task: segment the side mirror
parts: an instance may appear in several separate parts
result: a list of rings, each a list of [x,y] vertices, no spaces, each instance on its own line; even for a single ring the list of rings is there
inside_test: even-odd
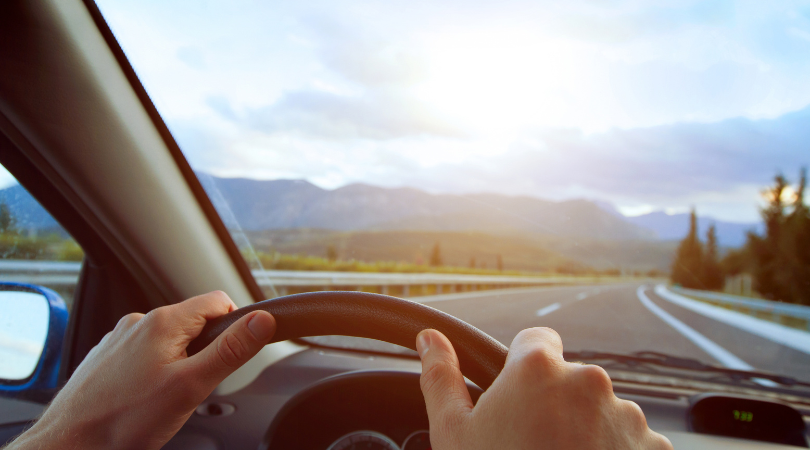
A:
[[[62,298],[52,290],[31,284],[3,282],[0,285],[0,396],[34,400],[45,400],[51,397],[57,387],[62,345],[68,320],[68,310]]]

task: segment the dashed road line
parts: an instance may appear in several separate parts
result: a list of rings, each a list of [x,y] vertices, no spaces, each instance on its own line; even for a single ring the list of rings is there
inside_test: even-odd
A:
[[[554,303],[552,304],[547,306],[538,310],[537,310],[536,314],[539,318],[539,316],[543,316],[555,311],[561,307],[560,303]]]

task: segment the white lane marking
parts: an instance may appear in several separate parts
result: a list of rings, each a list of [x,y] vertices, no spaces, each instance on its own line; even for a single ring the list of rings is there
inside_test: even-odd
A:
[[[576,300],[582,300],[588,297],[588,295],[586,292],[582,292],[576,296]]]
[[[645,286],[640,286],[637,290],[637,295],[643,305],[665,322],[671,326],[723,365],[728,368],[747,371],[754,370],[752,366],[698,332],[670,314],[651,301],[644,292]],[[754,381],[763,386],[774,387],[779,385],[771,380],[761,379],[754,379]]]
[[[554,303],[538,310],[536,313],[537,316],[543,316],[555,311],[561,307],[560,303]]]
[[[663,285],[658,285],[655,289],[656,294],[671,302],[705,316],[767,339],[810,355],[810,333],[786,327],[782,325],[756,318],[737,312],[717,307],[685,297],[670,291]]]

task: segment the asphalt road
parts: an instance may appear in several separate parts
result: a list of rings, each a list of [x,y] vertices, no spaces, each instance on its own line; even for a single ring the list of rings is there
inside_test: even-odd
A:
[[[430,306],[442,310],[474,325],[508,346],[516,333],[525,328],[540,326],[551,327],[561,335],[565,349],[570,351],[593,350],[626,353],[649,350],[698,359],[708,363],[719,364],[716,359],[645,306],[639,298],[637,290],[639,285],[572,286],[516,290],[488,291],[425,299]],[[674,304],[656,295],[650,284],[642,291],[655,305],[756,369],[769,371],[810,381],[810,355],[704,316]]]

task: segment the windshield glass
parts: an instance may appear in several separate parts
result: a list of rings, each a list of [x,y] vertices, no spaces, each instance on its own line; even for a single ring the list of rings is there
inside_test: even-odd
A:
[[[549,325],[561,334],[566,350],[622,353],[653,351],[737,369],[774,372],[808,380],[810,361],[810,218],[803,195],[810,136],[810,7],[795,2],[639,1],[598,2],[456,1],[203,2],[99,0],[99,7],[268,297],[324,289],[361,290],[410,298],[453,314],[508,344],[521,328]]]

